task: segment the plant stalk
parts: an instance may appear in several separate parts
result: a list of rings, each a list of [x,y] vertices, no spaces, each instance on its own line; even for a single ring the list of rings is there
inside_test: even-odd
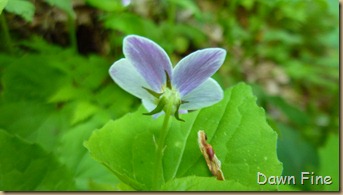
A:
[[[12,42],[10,34],[7,23],[6,19],[3,13],[1,14],[0,15],[0,21],[2,36],[0,36],[0,40],[1,39],[3,44],[1,44],[4,50],[10,53],[14,53],[12,52],[14,51]]]
[[[71,48],[72,48],[74,52],[78,52],[77,40],[76,29],[76,22],[74,18],[74,17],[71,16],[73,15],[68,14],[68,22],[69,32],[69,36]]]
[[[155,166],[154,175],[153,190],[159,190],[161,186],[165,181],[164,182],[163,165],[163,157],[164,153],[166,136],[167,136],[169,128],[169,122],[170,122],[172,106],[174,106],[170,103],[168,103],[166,108],[165,111],[165,115],[163,123],[158,140],[156,152]]]

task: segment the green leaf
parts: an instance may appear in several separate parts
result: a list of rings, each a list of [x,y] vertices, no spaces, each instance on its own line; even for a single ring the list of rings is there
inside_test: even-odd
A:
[[[8,0],[0,0],[0,14],[1,14],[3,9],[4,9],[8,2]]]
[[[34,53],[38,52],[41,54],[52,54],[56,55],[57,53],[61,53],[62,51],[66,51],[70,53],[70,49],[64,48],[59,47],[58,45],[54,45],[50,44],[43,39],[43,37],[40,37],[36,35],[30,35],[32,36],[28,39],[23,40],[19,41],[18,39],[19,45],[29,49]],[[71,56],[72,56],[72,54],[68,55]]]
[[[40,144],[45,150],[50,151],[54,150],[58,144],[59,138],[67,128],[68,120],[68,116],[63,112],[56,110],[53,105],[42,104],[35,102],[7,102],[0,104],[0,126],[5,129],[9,133],[17,135],[22,138],[31,142]]]
[[[306,140],[301,134],[300,131],[293,129],[284,125],[278,125],[280,130],[280,134],[278,144],[278,154],[280,159],[283,163],[284,167],[283,176],[295,176],[296,182],[301,180],[301,172],[309,170],[316,172],[318,169],[318,153],[315,149],[313,145]],[[300,182],[297,182],[295,186],[292,186],[304,190],[310,190],[315,187],[319,190],[321,186],[317,186],[308,184],[309,183],[304,183],[304,185],[301,185]]]
[[[182,178],[190,176],[212,177],[198,146],[197,135],[198,130],[205,130],[209,140],[222,164],[222,169],[228,182],[237,182],[252,190],[277,190],[276,185],[258,185],[256,180],[257,172],[261,172],[269,176],[280,176],[282,171],[282,164],[278,161],[276,153],[276,145],[277,135],[266,122],[264,110],[256,105],[256,98],[252,95],[251,88],[244,84],[239,84],[225,91],[225,97],[220,103],[208,108],[182,116],[186,122],[172,121],[166,141],[166,148],[164,152],[163,164],[164,176],[165,181],[172,181],[176,178]],[[159,132],[163,118],[154,119],[141,114],[146,111],[141,107],[138,111],[126,115],[122,118],[115,121],[109,121],[101,130],[96,130],[85,144],[93,157],[107,167],[125,183],[137,190],[151,190],[153,183],[155,152],[154,139],[158,139]],[[226,190],[240,190],[237,184],[237,189],[231,188]],[[178,190],[167,187],[164,189],[173,190]]]
[[[73,9],[72,2],[71,0],[44,0],[52,6],[55,6],[59,8],[64,11],[73,18],[76,18],[76,15]]]
[[[12,63],[4,69],[3,76],[3,95],[4,99],[11,101],[30,100],[41,102],[46,100],[55,90],[58,85],[63,74],[58,68],[52,67],[54,58],[52,56],[32,54],[28,55],[14,59]]]
[[[154,158],[152,154],[153,152],[145,152],[147,151],[154,151],[154,147],[152,139],[152,134],[154,129],[158,129],[160,123],[153,122],[147,128],[146,121],[152,122],[152,117],[139,117],[144,112],[142,108],[139,111],[133,114],[127,114],[120,120],[108,122],[100,131],[98,130],[94,132],[89,140],[85,145],[95,159],[99,161],[115,173],[120,180],[139,190],[148,189],[145,183],[148,185],[152,185],[151,173],[147,174],[145,172],[152,171],[153,165],[151,162],[155,162],[153,160],[148,158]],[[146,151],[142,152],[142,148],[146,148]],[[132,124],[128,128],[128,123]],[[135,158],[138,162],[134,162]],[[151,119],[149,120],[143,120],[145,119]],[[143,143],[143,146],[139,145]],[[141,172],[139,174],[135,172]]]
[[[332,184],[330,185],[325,185],[324,187],[324,191],[339,191],[340,182],[339,171],[339,166],[339,139],[338,135],[334,134],[329,134],[329,137],[327,138],[326,145],[323,147],[319,149],[320,163],[320,167],[318,175],[325,176],[330,176],[332,179]]]
[[[66,101],[71,100],[77,97],[80,91],[70,83],[71,84],[67,84],[60,87],[48,100],[49,103],[54,103]]]
[[[35,10],[35,8],[33,4],[29,1],[25,0],[9,0],[5,8],[6,11],[19,15],[27,21],[32,22]]]
[[[286,116],[289,120],[290,121],[293,123],[303,126],[309,123],[309,116],[298,108],[293,105],[290,104],[281,97],[279,96],[269,96],[271,97],[267,97],[267,101],[272,104],[279,108]]]
[[[159,37],[159,31],[156,25],[150,20],[143,19],[142,17],[135,15],[131,13],[117,13],[106,16],[104,19],[104,25],[105,27],[110,29],[119,31],[125,34],[137,34],[151,38],[155,38]]]
[[[83,147],[83,143],[90,135],[94,129],[99,127],[103,122],[102,116],[100,117],[94,117],[90,120],[84,123],[79,124],[72,128],[62,136],[58,151],[59,158],[69,169],[73,171],[76,184],[77,190],[96,190],[100,191],[107,190],[115,190],[115,184],[119,182],[114,175],[110,172],[103,166],[92,159],[87,149]]]
[[[232,180],[228,181],[219,181],[214,178],[206,177],[187,176],[189,177],[187,177],[174,179],[166,183],[162,186],[161,190],[168,191],[231,191],[229,190],[238,191],[248,191],[250,190],[248,186],[245,186],[237,182]]]
[[[113,115],[117,118],[128,112],[132,109],[131,107],[137,102],[141,102],[135,97],[125,91],[117,85],[113,83],[105,87],[96,94],[95,93],[95,98],[97,99],[99,104],[104,107],[111,107],[114,109],[110,109]]]
[[[190,1],[170,0],[169,1],[170,4],[174,4],[179,6],[185,9],[198,17],[199,16],[201,16],[201,12],[200,9],[199,9],[194,1]]]
[[[2,130],[0,130],[0,146],[3,150],[0,150],[0,189],[6,191],[29,191],[36,190],[40,191],[57,190],[74,190],[74,182],[69,171],[65,166],[58,162],[56,158],[50,153],[50,154],[45,151],[37,144],[31,144],[9,134]]]
[[[251,0],[242,0],[240,3],[242,6],[248,10],[251,10],[253,7],[255,2]]]
[[[81,121],[86,119],[91,116],[97,112],[99,108],[91,103],[86,101],[80,101],[76,102],[76,107],[73,114],[71,121],[72,126],[73,125]]]
[[[277,187],[268,185],[260,186],[257,184],[256,177],[258,171],[270,176],[276,176],[281,175],[282,170],[282,166],[277,157],[276,151],[277,133],[267,124],[264,110],[256,105],[256,97],[253,95],[250,87],[244,84],[239,84],[228,90],[226,90],[224,99],[219,103],[211,107],[200,110],[199,114],[193,123],[191,132],[189,133],[186,145],[183,153],[183,157],[180,161],[176,175],[178,177],[196,174],[202,176],[210,175],[203,170],[207,168],[201,155],[195,152],[198,148],[196,141],[196,134],[198,130],[204,130],[207,134],[208,139],[222,163],[222,170],[227,180],[234,180],[242,184],[258,190],[275,190]]]
[[[119,11],[123,9],[123,5],[122,5],[121,1],[117,0],[100,0],[102,1],[94,0],[86,0],[86,4],[87,3],[92,6],[99,9],[110,12],[113,11]]]

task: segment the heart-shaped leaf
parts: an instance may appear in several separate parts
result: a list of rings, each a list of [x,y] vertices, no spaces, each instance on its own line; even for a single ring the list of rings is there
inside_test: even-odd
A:
[[[171,190],[181,190],[173,187],[182,181],[193,185],[189,176],[201,176],[196,179],[197,187],[184,186],[180,189],[203,190],[211,190],[217,188],[223,190],[242,190],[240,186],[246,186],[246,190],[277,190],[277,185],[258,185],[257,180],[257,173],[260,172],[268,176],[281,176],[282,166],[277,157],[276,148],[277,135],[266,121],[264,110],[256,105],[256,99],[253,95],[250,87],[244,84],[239,84],[225,91],[224,99],[214,106],[181,116],[186,122],[173,120],[170,126],[166,141],[166,146],[163,159],[163,174],[166,184],[160,189]],[[142,115],[144,111],[142,107],[134,113],[127,114],[122,118],[115,121],[110,121],[102,128],[94,132],[90,138],[85,144],[93,157],[107,167],[125,183],[137,190],[151,190],[153,185],[155,154],[155,142],[158,138],[159,132],[162,125],[162,117],[155,119]],[[226,182],[239,184],[223,188],[221,181],[211,181],[202,178],[212,176],[200,151],[197,141],[197,133],[201,129],[207,133],[208,141],[213,147],[222,164],[222,170],[227,180]],[[208,182],[215,184],[214,188],[205,188]]]

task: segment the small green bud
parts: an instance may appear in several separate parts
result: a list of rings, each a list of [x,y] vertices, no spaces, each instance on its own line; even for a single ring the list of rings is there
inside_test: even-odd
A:
[[[167,87],[164,91],[163,93],[158,93],[154,92],[151,90],[146,89],[150,94],[154,95],[154,97],[158,98],[157,101],[158,102],[156,108],[150,112],[148,113],[144,113],[144,115],[151,115],[156,114],[162,111],[166,112],[165,113],[169,112],[176,117],[177,120],[183,121],[185,120],[180,119],[179,116],[179,108],[182,103],[180,95],[178,91]],[[170,109],[169,111],[167,110]]]

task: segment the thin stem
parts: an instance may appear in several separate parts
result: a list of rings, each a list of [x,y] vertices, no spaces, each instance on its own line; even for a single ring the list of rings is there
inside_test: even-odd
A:
[[[9,31],[6,19],[4,15],[5,14],[0,14],[0,22],[1,28],[0,26],[2,33],[3,31],[1,38],[3,44],[2,45],[3,49],[10,53],[13,53],[13,47],[10,34]]]
[[[73,15],[68,14],[68,19],[69,35],[70,43],[73,50],[76,52],[78,51],[77,41],[76,28],[76,23],[74,17],[71,16]]]
[[[169,2],[168,17],[168,21],[169,25],[173,26],[175,25],[176,11],[176,6],[174,2],[170,2],[169,0],[168,4]]]
[[[161,185],[166,181],[164,181],[163,168],[163,157],[165,145],[165,140],[168,133],[169,127],[169,123],[171,116],[172,104],[168,103],[166,108],[165,111],[165,115],[162,127],[160,133],[157,146],[155,163],[154,180],[154,190],[159,190]]]

